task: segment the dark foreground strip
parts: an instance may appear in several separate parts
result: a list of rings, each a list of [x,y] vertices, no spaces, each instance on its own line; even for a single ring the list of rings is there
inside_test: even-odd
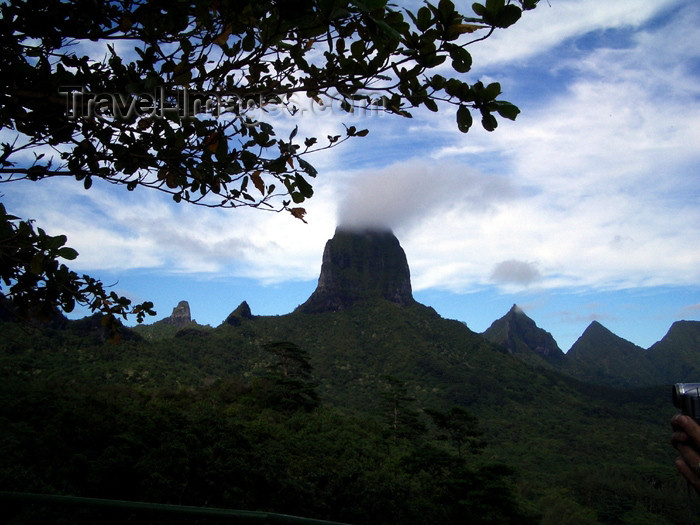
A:
[[[117,500],[43,494],[0,491],[0,499],[39,503],[72,505],[118,509],[137,511],[178,514],[182,515],[218,517],[229,517],[240,523],[286,524],[301,525],[348,525],[343,523],[258,511],[251,511],[164,504]]]

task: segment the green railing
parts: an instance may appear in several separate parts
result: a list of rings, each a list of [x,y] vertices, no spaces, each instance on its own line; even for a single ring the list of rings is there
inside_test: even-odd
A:
[[[139,512],[167,513],[203,517],[214,517],[231,518],[233,523],[287,524],[298,525],[348,525],[343,523],[260,511],[251,511],[163,504],[69,496],[0,491],[0,499],[22,502],[108,508]]]

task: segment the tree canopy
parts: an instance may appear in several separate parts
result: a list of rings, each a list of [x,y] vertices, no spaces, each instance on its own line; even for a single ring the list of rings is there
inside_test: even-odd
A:
[[[300,205],[314,194],[312,181],[319,173],[307,159],[313,152],[334,147],[354,137],[365,137],[370,130],[345,125],[343,133],[324,137],[300,136],[298,126],[280,136],[274,120],[281,114],[296,115],[311,106],[343,115],[366,110],[408,118],[416,108],[456,107],[457,130],[468,133],[476,114],[485,130],[494,131],[498,117],[514,120],[520,109],[501,98],[501,84],[465,80],[473,61],[467,47],[518,21],[523,11],[533,9],[539,0],[490,0],[472,5],[472,13],[460,14],[451,0],[441,0],[412,11],[383,0],[205,0],[173,2],[136,0],[101,2],[90,0],[11,0],[0,5],[0,42],[4,50],[0,60],[0,141],[0,183],[71,176],[89,189],[96,178],[127,188],[145,187],[168,193],[176,201],[211,207],[234,208],[244,206],[286,212],[303,221],[306,210]],[[0,257],[12,263],[12,271],[2,275],[3,296],[23,307],[17,298],[37,287],[16,288],[26,274],[36,274],[38,257],[71,259],[69,249],[30,223],[5,213]],[[120,297],[95,302],[105,291],[87,289],[87,295],[42,291],[53,307],[69,310],[76,300],[111,315],[149,312],[151,304],[132,307]],[[14,257],[28,230],[44,242],[57,243],[54,251],[36,249],[29,257]],[[77,275],[67,274],[71,285],[45,278],[38,287],[63,286],[62,290],[86,289],[75,283]]]

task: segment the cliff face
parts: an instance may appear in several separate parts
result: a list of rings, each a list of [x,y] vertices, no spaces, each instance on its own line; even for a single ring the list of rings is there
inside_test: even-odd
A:
[[[176,326],[181,327],[186,325],[192,321],[190,309],[189,305],[187,301],[180,301],[173,311],[171,315],[160,322],[167,324],[171,324]]]
[[[382,298],[401,305],[414,304],[410,280],[410,272],[405,254],[394,234],[387,230],[381,231],[375,230],[353,231],[338,228],[333,238],[328,241],[324,249],[321,272],[316,289],[306,302],[297,309],[309,313],[344,310],[358,302],[376,298]]]

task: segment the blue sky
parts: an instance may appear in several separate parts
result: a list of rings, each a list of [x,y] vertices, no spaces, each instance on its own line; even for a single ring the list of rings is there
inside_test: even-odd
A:
[[[135,300],[154,300],[159,319],[168,315],[180,299],[189,301],[195,320],[216,326],[244,299],[258,316],[288,314],[315,289],[323,248],[338,223],[391,226],[408,255],[415,298],[480,333],[517,303],[567,351],[593,319],[645,349],[663,336],[676,319],[700,320],[700,51],[700,3],[693,0],[549,0],[514,26],[471,48],[475,67],[466,80],[500,81],[506,98],[522,109],[516,122],[502,121],[492,134],[476,127],[466,135],[457,132],[454,111],[415,112],[413,120],[386,116],[345,116],[320,113],[278,120],[280,134],[298,124],[300,136],[338,134],[344,123],[370,129],[370,134],[308,159],[319,171],[305,224],[286,215],[249,210],[211,210],[172,203],[167,196],[144,190],[131,192],[96,182],[88,192],[71,180],[4,184],[0,189],[9,212],[35,220],[50,233],[66,233],[80,255],[73,268],[91,274]]]

